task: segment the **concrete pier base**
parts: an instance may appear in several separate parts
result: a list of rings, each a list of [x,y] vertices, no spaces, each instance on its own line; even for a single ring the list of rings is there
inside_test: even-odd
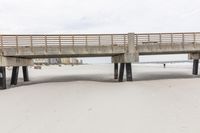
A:
[[[25,82],[29,81],[28,67],[26,66],[22,66],[23,75],[24,81]]]
[[[13,66],[11,80],[11,85],[17,85],[18,78],[19,66]]]
[[[131,63],[126,63],[126,75],[127,81],[132,81],[133,80],[132,77],[132,68]]]
[[[7,88],[6,83],[6,68],[1,66],[0,69],[0,89],[6,89]]]
[[[139,54],[137,53],[132,54],[134,53],[131,54],[129,53],[125,54],[122,54],[114,56],[112,56],[112,62],[115,63],[126,63],[133,62],[131,63],[138,62],[139,62]]]
[[[114,63],[114,79],[118,79],[118,63]]]
[[[194,59],[193,62],[193,75],[198,75],[198,69],[199,63],[199,59]]]
[[[119,82],[123,82],[124,70],[124,66],[125,64],[124,63],[120,63],[120,67],[119,78]]]
[[[0,56],[0,66],[11,66],[9,67],[16,66],[32,66],[33,64],[33,60],[32,59],[18,58],[12,57],[8,57]]]

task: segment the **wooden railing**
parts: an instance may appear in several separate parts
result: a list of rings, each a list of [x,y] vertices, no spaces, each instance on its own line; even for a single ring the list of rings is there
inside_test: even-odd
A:
[[[200,43],[200,33],[198,32],[189,32],[187,33],[148,33],[136,34],[135,39],[135,44],[138,45],[150,45],[157,44],[161,45],[163,44],[172,45],[179,44],[183,45],[192,44],[196,45],[194,44]]]
[[[73,34],[75,35],[71,34],[72,35],[66,34],[68,35],[0,35],[0,44],[2,49],[6,47],[16,47],[17,51],[19,51],[19,48],[22,46],[29,46],[32,51],[34,47],[43,47],[46,49],[50,46],[55,46],[59,47],[60,51],[62,48],[62,46],[70,46],[74,47],[79,46],[100,46],[98,47],[107,46],[112,46],[110,47],[119,46],[123,46],[125,47],[128,43],[128,38],[127,34]]]
[[[58,46],[61,52],[62,46],[70,46],[74,47],[79,46],[96,46],[100,47],[105,46],[112,46],[110,47],[118,46],[122,46],[126,47],[128,43],[128,34],[69,34],[63,35],[59,34],[61,35],[0,35],[0,43],[1,49],[8,47],[15,47],[17,52],[19,51],[20,47],[24,46],[29,47],[31,51],[35,47],[43,47],[47,50],[49,46]],[[185,45],[194,44],[194,47],[196,44],[200,44],[200,32],[189,32],[187,33],[145,33],[135,34],[135,44],[136,46],[143,45],[149,46],[150,45],[174,45],[179,44],[183,46]]]

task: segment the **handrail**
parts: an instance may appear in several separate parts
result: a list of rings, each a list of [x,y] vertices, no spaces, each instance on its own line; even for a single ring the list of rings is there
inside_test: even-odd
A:
[[[188,44],[188,43],[192,44],[193,43],[200,43],[200,32],[184,32],[180,33],[149,33],[137,34],[136,38],[137,42],[136,40],[136,45],[145,45],[143,44],[147,45],[150,44],[148,45],[157,44],[159,45],[164,44],[168,44],[172,46],[174,44],[179,44],[183,46]]]
[[[10,35],[0,35],[2,41],[1,42],[2,50],[4,46],[5,47],[9,47],[14,46],[16,47],[16,53],[19,53],[21,47],[23,46],[30,47],[31,52],[34,53],[34,47],[43,47],[45,52],[48,53],[48,48],[51,46],[57,46],[59,50],[60,54],[62,51],[62,47],[65,46],[72,46],[74,50],[76,46],[84,46],[88,48],[88,46],[96,46],[100,47],[107,46],[111,46],[113,50],[114,45],[115,46],[120,46],[125,47],[128,42],[128,35],[126,34],[64,34],[58,34],[52,35],[54,34],[49,35],[47,34],[41,35],[37,34],[33,35],[34,34],[26,35],[19,35],[21,34],[14,35],[8,34]]]
[[[125,48],[123,49],[126,49],[128,42],[128,34],[43,34],[45,35],[39,34],[17,34],[13,35],[9,34],[8,35],[0,34],[0,40],[1,50],[5,47],[14,46],[16,47],[16,51],[18,54],[20,46],[29,46],[31,51],[34,52],[34,47],[40,46],[44,47],[44,51],[48,52],[48,47],[53,46],[57,46],[60,52],[62,51],[62,47],[65,46],[71,46],[74,48],[77,46],[84,46],[87,48],[90,46],[96,46],[100,47],[107,46],[111,46],[112,50],[114,46],[121,46]],[[144,46],[153,45],[157,45],[161,48],[162,45],[166,44],[172,47],[176,44],[180,44],[183,47],[189,43],[194,45],[195,46],[196,44],[200,44],[200,32],[179,32],[175,33],[136,33],[135,36],[135,45],[138,46],[142,45]]]
[[[45,36],[43,35],[50,36],[91,36],[106,35],[126,35],[124,33],[121,33],[117,34],[0,34],[0,36]]]
[[[163,32],[161,33],[157,32],[154,32],[150,33],[137,33],[137,35],[143,35],[152,34],[150,35],[157,34],[173,34],[171,33],[176,34],[192,34],[197,33],[195,34],[200,34],[200,32]]]

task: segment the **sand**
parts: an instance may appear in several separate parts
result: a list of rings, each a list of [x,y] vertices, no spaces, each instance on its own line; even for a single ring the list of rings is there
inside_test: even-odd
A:
[[[0,133],[87,133],[171,133],[200,133],[200,124],[200,80],[199,76],[191,76],[192,64],[185,63],[183,64],[169,64],[165,70],[161,64],[152,64],[148,65],[142,64],[137,64],[133,65],[133,71],[134,81],[119,83],[113,80],[113,65],[108,64],[104,65],[99,65],[65,66],[60,67],[56,66],[44,67],[40,70],[30,69],[31,82],[25,83],[22,82],[22,76],[20,73],[19,85],[0,92]],[[10,75],[11,71],[8,71],[7,75]]]

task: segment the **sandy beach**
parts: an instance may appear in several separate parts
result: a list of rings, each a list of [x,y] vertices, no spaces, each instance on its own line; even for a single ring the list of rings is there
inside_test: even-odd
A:
[[[0,91],[0,133],[76,133],[160,133],[199,133],[200,129],[199,125],[200,121],[200,91],[199,86],[200,80],[199,76],[192,76],[192,64],[188,63],[180,64],[168,64],[164,69],[162,64],[136,64],[132,65],[133,71],[133,82],[126,82],[120,83],[113,79],[113,65],[109,64],[70,66],[43,66],[41,70],[29,68],[31,81],[27,83],[22,83],[22,75],[20,70],[18,86],[13,87],[9,87],[9,89]],[[7,74],[9,79],[12,71],[8,69]]]

